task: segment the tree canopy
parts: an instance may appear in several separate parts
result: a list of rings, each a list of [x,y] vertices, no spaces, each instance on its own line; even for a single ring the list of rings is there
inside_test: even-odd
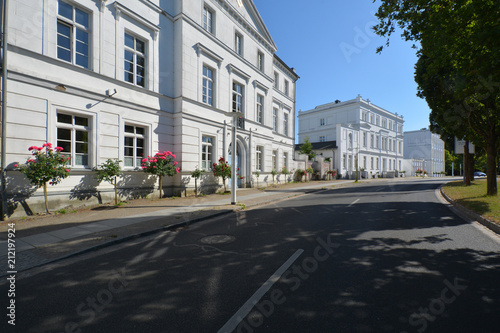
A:
[[[430,116],[431,128],[434,132],[455,136],[469,140],[477,145],[486,147],[488,159],[487,167],[488,183],[487,195],[497,195],[496,170],[496,159],[500,146],[500,60],[498,56],[500,52],[500,2],[492,0],[398,0],[382,0],[377,15],[379,23],[373,28],[378,35],[387,37],[387,47],[391,36],[398,28],[402,31],[401,36],[407,41],[411,41],[419,59],[416,65],[415,79],[419,87],[418,95],[426,99],[432,111]],[[384,47],[380,47],[376,52],[381,52]]]

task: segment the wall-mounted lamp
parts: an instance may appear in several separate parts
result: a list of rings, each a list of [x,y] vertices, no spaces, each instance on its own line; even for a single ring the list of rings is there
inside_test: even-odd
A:
[[[111,97],[117,93],[117,90],[115,89],[110,89],[105,91],[106,95],[108,98]]]
[[[62,91],[63,92],[67,90],[66,86],[62,84],[60,84],[56,86],[55,89],[59,91]]]

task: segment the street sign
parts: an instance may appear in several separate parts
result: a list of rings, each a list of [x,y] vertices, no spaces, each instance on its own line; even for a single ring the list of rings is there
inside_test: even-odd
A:
[[[455,146],[454,151],[455,149],[455,154],[464,154],[464,152],[465,140],[459,140],[456,136],[455,138]],[[469,143],[469,153],[471,154],[475,154],[475,146],[470,141]]]

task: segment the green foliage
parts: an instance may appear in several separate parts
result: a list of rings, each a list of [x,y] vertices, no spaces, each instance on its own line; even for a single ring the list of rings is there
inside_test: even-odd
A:
[[[107,159],[105,162],[96,168],[96,173],[98,182],[101,183],[103,180],[108,182],[114,186],[115,198],[115,205],[119,204],[118,203],[117,181],[117,177],[121,175],[122,171],[120,165],[120,160]]]
[[[486,146],[487,158],[487,195],[497,195],[496,164],[497,156],[500,149],[500,63],[497,58],[500,48],[500,40],[498,36],[498,15],[500,8],[500,1],[472,1],[382,0],[377,15],[380,23],[373,28],[378,35],[387,37],[387,45],[389,45],[389,38],[398,28],[403,31],[402,35],[405,40],[414,42],[419,59],[416,66],[416,80],[419,86],[419,96],[425,98],[431,110],[431,130],[447,137],[455,135],[473,142],[478,146]]]
[[[29,147],[33,157],[27,160],[26,164],[20,166],[19,169],[30,181],[33,184],[38,188],[43,186],[48,183],[51,185],[55,185],[62,181],[65,178],[69,176],[70,170],[68,166],[70,158],[65,156],[60,152],[64,149],[58,147],[53,149],[51,143],[46,143],[41,147],[33,146]]]
[[[310,139],[311,138],[307,137],[304,139],[304,143],[300,145],[300,153],[307,155],[308,155],[309,159],[310,160],[315,159],[313,158],[317,155],[312,151],[313,149],[313,147],[310,141]]]
[[[231,177],[231,167],[228,163],[222,156],[217,163],[213,163],[213,168],[212,166],[213,173],[215,177],[220,177],[223,179],[224,191],[225,192],[227,191],[226,186],[226,179],[230,179]],[[239,167],[238,170],[239,172]]]
[[[160,176],[173,176],[178,173],[179,173],[180,169],[178,166],[177,168],[178,162],[175,161],[176,157],[174,154],[169,151],[159,152],[152,157],[148,156],[148,158],[143,159],[141,166],[144,172],[155,175]]]
[[[43,187],[46,213],[50,213],[48,208],[47,187],[47,183],[54,186],[69,176],[70,170],[68,166],[70,158],[65,156],[61,153],[64,148],[58,147],[53,149],[51,143],[45,143],[42,147],[32,146],[27,149],[32,152],[32,157],[27,160],[26,164],[20,166],[19,169],[37,188]]]
[[[202,178],[201,177],[203,173],[203,171],[199,169],[195,169],[191,174],[192,177],[196,179]]]
[[[179,172],[181,168],[177,167],[178,163],[175,161],[176,157],[171,151],[167,151],[157,153],[152,157],[144,158],[142,161],[141,166],[144,172],[147,173],[158,176],[159,178],[159,195],[162,199],[162,190],[163,186],[162,181],[162,177],[167,176],[173,176]]]
[[[285,166],[284,166],[281,171],[282,174],[287,175],[289,174],[289,172]]]
[[[110,184],[115,185],[117,177],[121,175],[122,171],[120,165],[120,160],[107,159],[104,163],[100,165],[95,169],[96,173],[97,180],[100,184],[103,181],[109,182]]]

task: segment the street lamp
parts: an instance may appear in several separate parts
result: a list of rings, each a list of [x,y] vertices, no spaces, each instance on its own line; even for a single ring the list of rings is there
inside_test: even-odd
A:
[[[232,180],[231,185],[231,204],[236,206],[236,193],[237,185],[236,187],[237,181],[236,176],[237,172],[236,167],[237,142],[237,123],[239,118],[244,116],[242,112],[238,112],[234,111],[235,112],[224,112],[225,115],[233,118],[232,144],[232,150],[231,154],[232,154],[231,177]]]

